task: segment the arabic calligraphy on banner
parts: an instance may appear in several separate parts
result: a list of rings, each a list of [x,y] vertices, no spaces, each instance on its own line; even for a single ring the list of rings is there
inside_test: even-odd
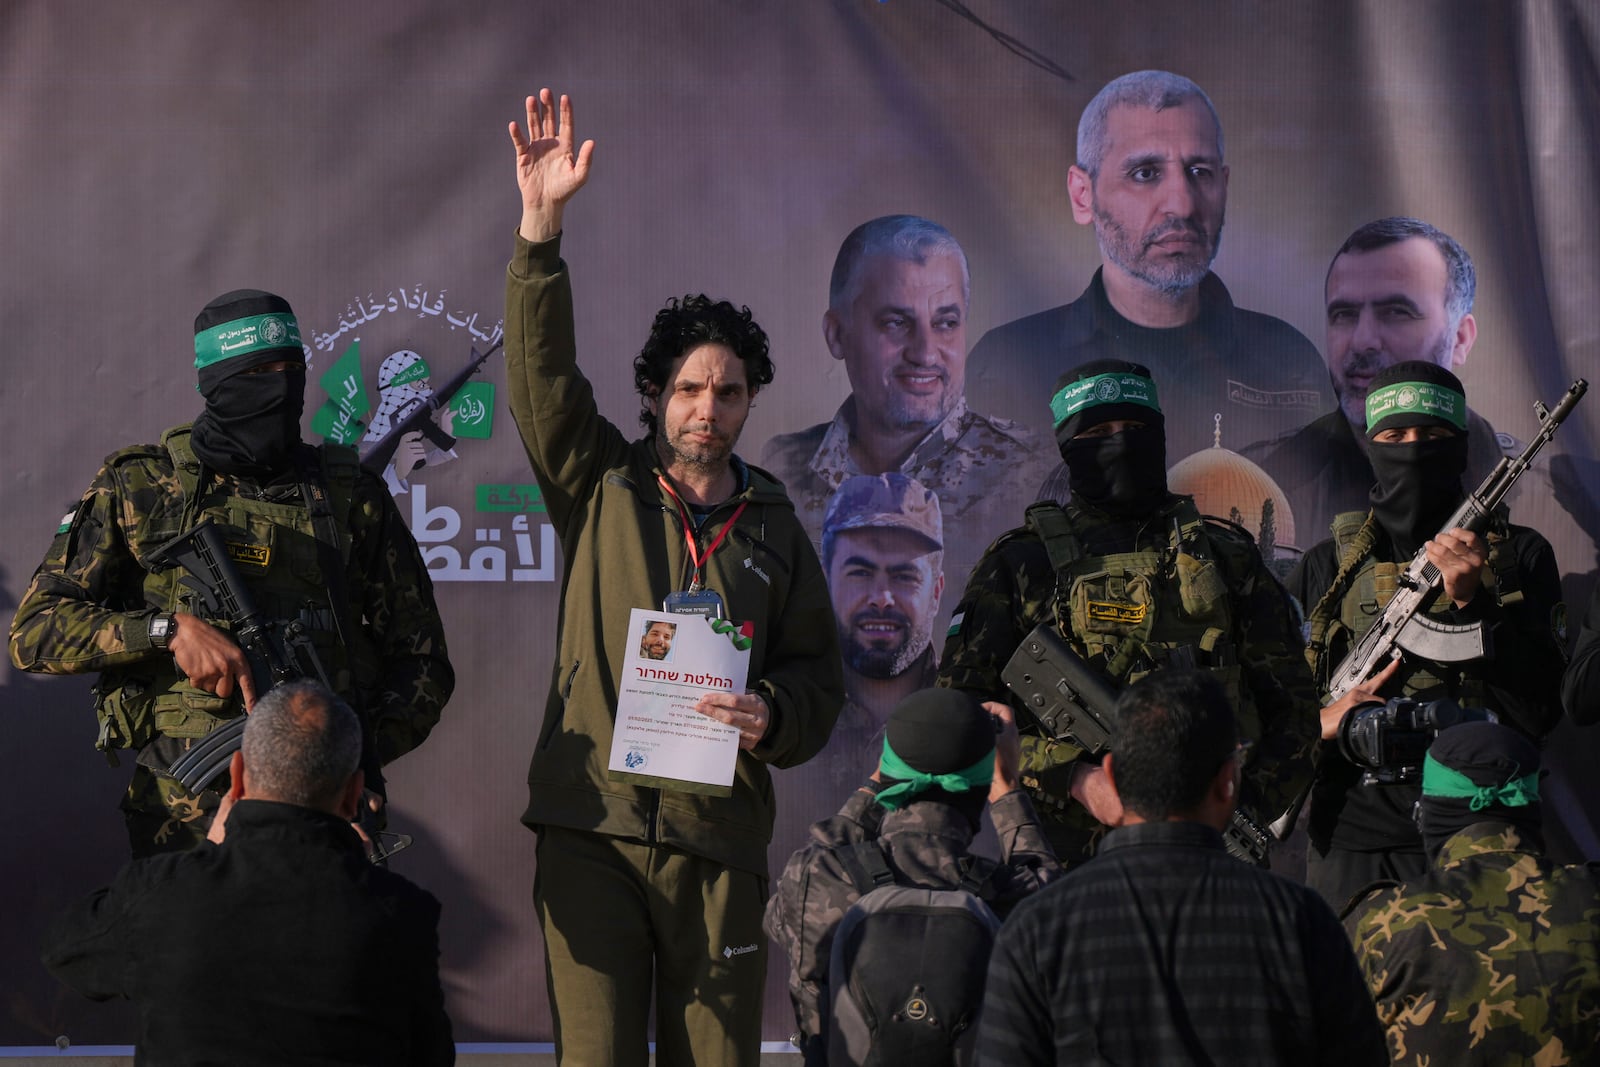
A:
[[[312,342],[317,351],[330,352],[342,337],[385,315],[414,312],[417,318],[435,317],[440,319],[452,329],[465,329],[474,337],[489,345],[500,338],[503,332],[503,320],[497,320],[490,326],[478,326],[479,313],[446,309],[445,298],[449,290],[443,288],[434,294],[420,286],[390,289],[382,299],[369,292],[365,298],[358,297],[349,302],[339,317],[337,329],[325,332],[312,331]]]
[[[428,506],[426,484],[415,484],[410,493],[410,527],[433,582],[553,582],[558,578],[557,540],[553,526],[547,521],[530,522],[530,514],[543,515],[545,508],[538,485],[476,485],[475,521],[484,524],[467,531],[458,510],[447,505]]]

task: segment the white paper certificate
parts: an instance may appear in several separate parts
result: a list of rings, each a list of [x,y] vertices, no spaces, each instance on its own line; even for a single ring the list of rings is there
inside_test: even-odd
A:
[[[751,640],[749,625],[692,614],[676,614],[637,608],[631,614],[627,651],[618,689],[618,705],[608,769],[612,778],[683,791],[721,795],[730,795],[737,758],[739,731],[693,709],[703,695],[711,691],[743,692],[746,686]]]

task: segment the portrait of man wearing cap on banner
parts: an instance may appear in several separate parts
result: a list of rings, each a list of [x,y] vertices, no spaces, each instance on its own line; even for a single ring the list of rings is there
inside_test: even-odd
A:
[[[1049,724],[1007,684],[1007,665],[1037,627],[1113,694],[1145,675],[1169,666],[1200,669],[1216,676],[1236,710],[1241,738],[1252,745],[1243,769],[1240,807],[1262,827],[1287,808],[1311,775],[1310,750],[1316,735],[1315,700],[1293,607],[1285,590],[1267,569],[1252,539],[1238,527],[1201,517],[1190,499],[1167,491],[1164,413],[1156,383],[1143,365],[1098,359],[1061,376],[1052,401],[1058,446],[1071,479],[1071,503],[1038,502],[1026,508],[1025,524],[1001,536],[975,568],[953,616],[939,671],[939,683],[1014,706],[1023,735],[1023,772],[1062,862],[1070,867],[1090,856],[1105,827],[1118,825],[1122,812],[1100,766],[1093,742],[1069,716]],[[1256,835],[1261,860],[1269,844],[1264,829]]]
[[[841,647],[846,698],[826,747],[806,765],[778,772],[774,778],[781,802],[770,854],[778,861],[803,843],[807,827],[836,808],[840,791],[858,785],[876,764],[888,715],[904,697],[934,684],[938,663],[933,633],[945,586],[942,518],[939,498],[917,480],[898,473],[852,476],[829,499],[822,530],[822,559]]]
[[[191,745],[247,711],[266,688],[232,632],[237,622],[193,592],[183,566],[162,563],[157,549],[209,522],[266,627],[292,628],[309,643],[328,683],[362,718],[368,808],[381,807],[383,766],[421,744],[436,723],[455,683],[433,589],[414,540],[382,481],[360,469],[354,449],[304,444],[299,433],[307,371],[296,318],[284,298],[257,290],[235,290],[212,300],[195,321],[195,364],[205,407],[193,422],[166,431],[158,442],[112,452],[75,509],[66,515],[18,608],[10,633],[11,662],[21,670],[57,674],[97,672],[98,747],[116,764],[115,750],[134,749],[138,763],[122,806],[134,855],[186,849],[203,839],[228,779],[193,793],[171,775],[171,766]]]

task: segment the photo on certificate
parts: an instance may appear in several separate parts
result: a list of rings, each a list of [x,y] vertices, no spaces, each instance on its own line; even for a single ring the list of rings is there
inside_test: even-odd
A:
[[[636,608],[631,611],[626,657],[618,684],[618,705],[608,768],[610,778],[643,785],[711,795],[730,795],[739,747],[739,730],[694,710],[703,695],[712,691],[743,692],[746,687],[753,625],[693,614],[679,614]]]

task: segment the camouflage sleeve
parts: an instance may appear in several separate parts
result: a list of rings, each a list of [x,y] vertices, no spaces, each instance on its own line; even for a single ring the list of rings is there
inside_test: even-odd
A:
[[[1352,945],[1365,984],[1381,1026],[1387,1031],[1396,1026],[1402,1013],[1402,1006],[1397,991],[1401,983],[1390,955],[1394,945],[1392,924],[1403,898],[1398,888],[1391,886],[1375,889],[1350,907],[1343,920],[1343,927]]]
[[[997,893],[992,903],[1002,919],[1015,904],[1064,872],[1040,824],[1032,804],[1024,791],[1015,790],[994,801],[988,809],[999,841],[1004,873],[997,880]]]
[[[20,601],[8,638],[11,661],[19,670],[55,674],[96,672],[137,661],[155,653],[148,640],[147,621],[153,610],[144,603],[142,591],[143,570],[130,553],[120,523],[128,504],[121,500],[116,477],[109,465],[103,467],[74,510],[62,519],[46,555]]]
[[[832,849],[874,838],[883,810],[869,791],[854,789],[837,815],[812,825],[809,844],[792,855],[766,908],[763,927],[770,938],[783,949],[789,962],[789,989],[800,1032],[808,1037],[821,1034],[820,1005],[824,990],[833,932],[856,895]]]
[[[1055,577],[1038,540],[1012,532],[995,542],[974,567],[960,601],[953,613],[937,676],[937,685],[968,691],[982,700],[1008,700],[1019,713],[1019,727],[1031,720],[1001,679],[1004,667],[1032,626],[1049,613]]]
[[[386,764],[421,744],[437,722],[455,684],[431,581],[416,543],[384,485],[364,472],[357,487],[350,518],[352,547],[349,576],[365,627],[380,660],[375,704],[370,710],[380,761]]]
[[[1303,650],[1295,611],[1287,592],[1252,550],[1251,569],[1241,610],[1239,648],[1242,687],[1252,695],[1260,721],[1260,734],[1245,772],[1243,801],[1268,821],[1283,813],[1309,785],[1313,774],[1312,752],[1320,733],[1319,700]]]
[[[1076,745],[1043,736],[1038,721],[1001,679],[1007,662],[1032,628],[1051,613],[1056,577],[1041,542],[1020,528],[1001,537],[988,549],[973,570],[961,600],[953,614],[936,681],[938,685],[969,691],[982,700],[1001,700],[1012,705],[1022,737],[1023,784],[1038,797],[1049,797],[1064,805],[1070,794],[1071,767],[1083,753]]]

